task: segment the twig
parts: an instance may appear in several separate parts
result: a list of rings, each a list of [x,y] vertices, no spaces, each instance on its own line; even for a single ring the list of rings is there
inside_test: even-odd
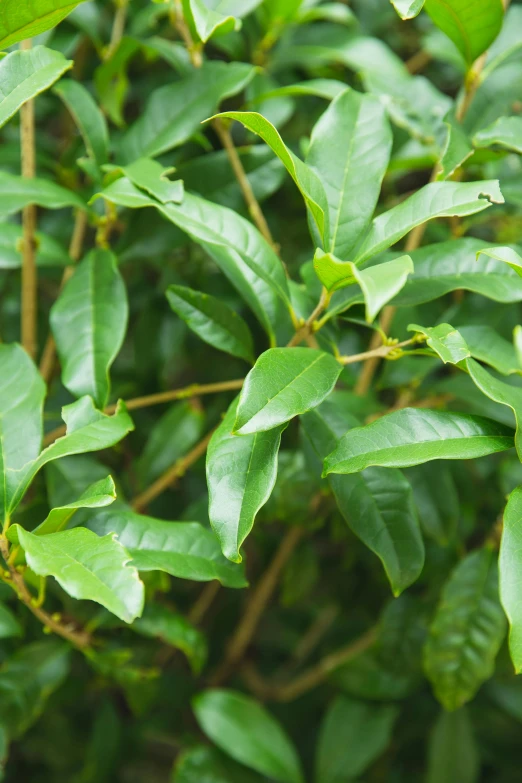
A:
[[[200,623],[210,607],[221,588],[221,585],[216,579],[206,584],[200,593],[197,599],[189,611],[187,617],[190,622],[196,625]]]
[[[339,614],[339,610],[337,606],[333,605],[328,605],[318,614],[296,646],[290,659],[278,673],[277,679],[282,679],[283,674],[288,675],[308,658],[335,621]]]
[[[432,59],[432,55],[425,50],[421,50],[408,59],[405,63],[406,68],[410,74],[415,74],[422,70],[430,63]]]
[[[135,510],[140,511],[144,509],[148,504],[169,487],[179,478],[183,476],[187,469],[193,465],[205,452],[209,442],[216,428],[214,428],[186,455],[175,463],[161,476],[143,492],[136,497],[132,502],[132,506]]]
[[[118,48],[124,34],[129,0],[116,0],[116,12],[114,16],[110,42],[103,55],[103,60],[106,61],[110,59]]]
[[[229,381],[207,384],[194,384],[182,388],[131,399],[125,402],[127,409],[132,410],[148,407],[173,401],[180,399],[187,399],[207,394],[240,389],[243,385],[244,379],[238,379]],[[65,424],[49,432],[45,437],[43,442],[45,447],[66,433],[66,429]],[[113,415],[117,408],[117,404],[111,404],[104,409],[104,413]]]
[[[487,50],[475,61],[466,77],[464,87],[464,93],[455,115],[458,122],[462,122],[473,100],[477,90],[481,82],[481,73],[485,64],[487,56]]]
[[[51,615],[40,607],[29,591],[22,575],[17,571],[15,566],[9,563],[9,544],[5,536],[0,536],[0,551],[7,565],[8,573],[1,576],[5,581],[12,586],[19,598],[39,620],[43,623],[45,627],[68,641],[76,647],[84,651],[91,643],[91,636],[84,630],[76,630],[72,627],[61,622],[55,615]]]
[[[416,335],[416,337],[394,344],[381,345],[371,350],[362,353],[339,357],[339,361],[345,365],[362,361],[366,361],[373,358],[384,358],[388,357],[396,351],[400,352],[403,347],[412,345],[420,341],[420,337]]]
[[[203,63],[201,45],[197,45],[193,39],[189,28],[185,21],[183,14],[183,10],[181,0],[173,0],[173,11],[171,14],[171,21],[179,33],[188,51],[192,64],[196,68],[200,68]]]
[[[21,287],[21,338],[23,346],[31,358],[36,357],[37,343],[37,288],[36,245],[35,237],[36,229],[36,207],[33,203],[24,207],[22,214],[23,235],[22,254]],[[23,104],[20,110],[21,156],[22,177],[31,179],[36,175],[35,151],[35,134],[34,101],[30,100]],[[21,42],[21,50],[30,50],[33,43],[28,39]]]
[[[69,256],[74,262],[78,261],[81,255],[84,238],[87,226],[87,213],[80,209],[76,214],[75,222],[72,236],[69,248]],[[49,333],[45,344],[40,363],[40,373],[47,384],[52,376],[56,354],[56,347],[52,333]],[[69,265],[64,270],[60,286],[61,291],[72,275],[74,270],[74,265]]]
[[[211,679],[212,686],[222,684],[231,674],[241,660],[254,634],[263,613],[276,587],[281,572],[303,535],[303,529],[294,526],[288,529],[280,544],[272,561],[254,590],[246,606],[241,619],[227,647],[224,659]]]
[[[330,293],[323,287],[319,301],[312,313],[304,323],[297,330],[292,339],[288,342],[287,347],[295,346],[313,335],[314,325],[318,317],[329,304],[332,294]]]

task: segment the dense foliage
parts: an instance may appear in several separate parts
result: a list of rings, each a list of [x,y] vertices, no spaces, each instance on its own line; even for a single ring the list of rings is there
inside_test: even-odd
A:
[[[0,265],[1,269],[0,460],[3,531],[0,537],[0,746],[4,780],[37,783],[345,783],[352,782],[511,783],[520,777],[522,632],[522,255],[518,243],[522,222],[522,4],[497,0],[292,0],[0,0]]]

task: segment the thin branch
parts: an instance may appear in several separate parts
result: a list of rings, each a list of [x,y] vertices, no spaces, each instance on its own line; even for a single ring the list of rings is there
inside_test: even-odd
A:
[[[193,625],[198,625],[202,620],[206,614],[220,590],[221,585],[217,580],[213,580],[204,587],[188,613],[187,618]]]
[[[196,68],[200,68],[203,63],[201,45],[196,44],[193,39],[189,28],[185,21],[183,13],[183,9],[181,0],[173,0],[174,6],[171,15],[171,22],[177,30],[181,37],[188,51],[192,64]]]
[[[422,70],[430,63],[432,59],[432,55],[425,50],[421,50],[408,59],[405,63],[406,68],[410,74],[415,74]]]
[[[74,227],[69,249],[69,256],[75,262],[79,261],[82,251],[83,243],[87,226],[87,213],[80,209],[76,214]],[[47,384],[52,376],[56,354],[56,348],[53,336],[49,333],[45,344],[40,363],[40,373]],[[74,265],[69,265],[64,270],[60,286],[61,291],[74,272]]]
[[[132,506],[135,510],[140,511],[144,509],[148,504],[169,487],[187,471],[199,458],[205,454],[208,444],[216,428],[214,428],[186,455],[175,463],[149,487],[132,501]]]
[[[118,48],[124,34],[129,0],[116,0],[116,12],[114,16],[110,42],[103,55],[103,60],[106,61],[110,59]]]
[[[252,593],[239,623],[227,647],[224,659],[211,679],[211,683],[214,687],[224,682],[233,672],[241,660],[254,634],[263,613],[277,585],[278,580],[283,569],[304,533],[302,528],[292,526],[288,530],[282,540],[270,564]]]
[[[23,234],[22,255],[21,286],[21,340],[23,346],[31,358],[35,358],[37,347],[37,280],[36,257],[36,207],[33,203],[23,208],[22,217]],[[22,177],[31,179],[36,175],[35,149],[35,134],[34,101],[29,99],[20,109],[21,159]],[[33,42],[29,39],[21,42],[21,50],[30,50]]]
[[[328,292],[326,288],[323,287],[319,301],[316,307],[306,321],[297,330],[292,339],[288,342],[287,347],[290,347],[298,345],[304,340],[308,340],[309,336],[313,336],[314,329],[314,325],[320,315],[329,304],[332,294]]]
[[[76,630],[73,626],[64,624],[55,614],[51,615],[38,605],[38,599],[34,598],[29,591],[22,575],[17,570],[15,566],[9,563],[9,544],[5,536],[0,536],[0,551],[7,565],[8,572],[3,574],[2,578],[14,589],[20,599],[28,608],[43,624],[47,628],[68,641],[79,649],[84,650],[91,645],[91,637],[85,630]]]
[[[132,410],[148,407],[181,399],[188,399],[212,393],[241,389],[245,379],[238,379],[229,381],[207,384],[194,384],[182,388],[131,399],[125,402],[127,409]],[[45,437],[43,442],[45,447],[66,433],[66,429],[65,424],[49,432]],[[104,409],[104,413],[112,415],[117,410],[117,404],[111,404]]]
[[[398,351],[398,355],[399,357],[402,348],[420,342],[420,337],[416,335],[416,337],[394,344],[381,345],[371,350],[362,353],[339,357],[339,361],[344,365],[365,361],[374,358],[386,358]]]

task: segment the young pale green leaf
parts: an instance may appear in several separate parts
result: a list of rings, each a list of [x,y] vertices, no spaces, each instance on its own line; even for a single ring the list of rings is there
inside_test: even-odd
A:
[[[496,555],[492,549],[484,548],[468,555],[457,565],[443,589],[439,605],[432,623],[424,651],[424,666],[437,698],[447,710],[456,710],[474,697],[482,683],[492,675],[496,656],[505,636],[506,622],[499,599],[498,584],[498,571]]]
[[[249,770],[228,757],[216,748],[208,745],[198,745],[180,754],[176,762],[172,783],[216,783],[263,783],[263,779],[256,773]]]
[[[144,587],[134,565],[129,565],[130,556],[114,535],[99,537],[90,530],[82,527],[38,537],[17,525],[17,534],[29,567],[39,576],[53,576],[67,593],[77,599],[88,599],[101,604],[125,622],[130,623],[142,613],[144,601]]]
[[[477,260],[476,255],[485,246],[479,240],[472,238],[463,238],[426,246],[411,253],[414,264],[414,272],[409,277],[402,291],[395,297],[394,305],[412,305],[424,303],[440,297],[454,290],[468,290],[498,302],[514,302],[522,300],[522,281],[511,268],[488,258],[481,254]]]
[[[427,339],[427,344],[440,358],[445,363],[457,364],[467,358],[471,356],[469,348],[460,332],[449,324],[445,323],[441,323],[433,327],[425,327],[414,324],[408,325],[408,331],[412,331],[424,335]]]
[[[0,269],[4,270],[11,269],[19,269],[22,264],[22,257],[21,250],[23,234],[22,226],[3,222],[0,234]],[[73,262],[64,247],[56,240],[47,234],[36,232],[36,262],[39,267],[65,267]]]
[[[257,513],[270,497],[277,477],[277,460],[283,426],[275,427],[266,432],[259,432],[238,437],[232,434],[238,404],[236,399],[231,405],[224,419],[212,437],[207,452],[206,469],[209,494],[209,516],[212,527],[218,538],[224,555],[234,562],[242,562],[240,548],[253,526]]]
[[[107,162],[109,154],[109,135],[106,120],[95,101],[87,89],[80,82],[68,79],[60,81],[53,91],[60,97],[67,107],[82,135],[89,156],[100,166]]]
[[[464,57],[469,67],[480,55],[485,52],[500,32],[503,20],[504,8],[502,0],[483,0],[479,3],[470,3],[466,0],[426,0],[425,9],[433,21],[453,42]]]
[[[27,101],[46,90],[74,64],[71,60],[66,60],[61,53],[42,46],[37,46],[30,50],[15,50],[0,60],[0,83],[1,87],[0,108],[0,127],[4,125],[20,108]]]
[[[241,358],[250,363],[254,362],[252,337],[249,328],[242,318],[224,302],[214,296],[196,291],[184,286],[170,285],[166,293],[167,299],[171,307],[200,338],[217,349]]]
[[[166,204],[171,202],[178,203],[182,202],[184,194],[184,186],[182,180],[170,181],[166,175],[171,171],[165,168],[158,162],[148,158],[141,158],[125,166],[115,168],[120,170],[135,186],[143,190],[162,204]]]
[[[231,4],[226,0],[215,2],[207,0],[186,0],[185,6],[190,14],[191,20],[201,41],[205,43],[215,34],[223,34],[228,33],[241,27],[241,21],[232,16],[220,10]]]
[[[500,247],[486,248],[477,251],[477,260],[479,260],[481,255],[485,255],[495,260],[505,263],[520,277],[522,277],[522,257],[513,248],[505,246],[498,246]]]
[[[239,121],[249,130],[262,138],[282,162],[299,189],[303,197],[317,229],[318,234],[323,245],[327,245],[329,233],[329,208],[324,188],[321,180],[314,170],[298,158],[287,148],[275,127],[264,117],[260,114],[255,112],[224,112],[217,116]]]
[[[473,729],[466,709],[462,708],[454,712],[441,711],[436,723],[431,737],[429,746],[427,783],[478,783],[480,768],[479,751],[473,733]]]
[[[0,219],[20,211],[29,204],[34,204],[49,209],[61,209],[67,207],[74,207],[85,210],[86,206],[82,199],[73,192],[62,187],[49,180],[38,178],[25,178],[5,172],[0,172]]]
[[[128,316],[128,305],[125,285],[117,266],[117,259],[111,251],[99,248],[90,252],[76,268],[51,310],[50,322],[62,367],[62,382],[76,396],[91,395],[100,409],[106,405],[110,392],[109,370],[121,347],[126,332]]]
[[[370,704],[352,699],[345,696],[338,696],[331,704],[322,723],[319,736],[316,761],[316,783],[338,783],[343,780],[356,779],[383,753],[390,743],[393,726],[398,714],[397,707],[388,705]]]
[[[207,645],[205,635],[196,628],[183,616],[160,604],[148,604],[143,615],[134,622],[132,628],[137,632],[147,637],[156,638],[176,649],[181,650],[187,658],[194,673],[199,674],[205,665],[207,654]]]
[[[466,326],[459,326],[459,331],[466,343],[473,358],[485,363],[503,375],[522,374],[522,369],[514,345],[499,335],[491,326],[480,324]]]
[[[260,704],[250,697],[231,690],[212,689],[202,692],[193,699],[193,708],[199,724],[204,733],[219,747],[237,761],[280,783],[303,783],[303,778],[298,757],[289,739],[280,725]]]
[[[40,453],[34,461],[26,463],[14,476],[13,485],[9,486],[8,501],[8,511],[14,510],[22,498],[35,475],[45,464],[65,456],[96,451],[113,446],[132,430],[134,426],[123,402],[119,400],[115,415],[108,416],[95,409],[92,398],[83,397],[77,401],[62,408],[62,415],[67,427],[66,435],[58,439]]]
[[[31,3],[21,2],[17,0],[2,0],[2,12],[0,16],[0,49],[6,48],[25,39],[36,36],[59,24],[74,8],[84,0],[35,0]]]
[[[477,362],[472,359],[466,359],[466,368],[471,378],[477,387],[481,391],[488,397],[499,404],[505,405],[512,409],[515,416],[516,424],[515,444],[519,458],[522,460],[522,389],[499,380],[488,372]]]
[[[376,554],[383,564],[394,594],[398,595],[418,578],[424,565],[424,547],[414,506],[411,486],[399,470],[379,468],[368,468],[359,474],[347,475],[329,475],[328,480],[340,511],[349,526],[368,548]],[[315,409],[300,419],[306,434],[321,461],[334,449],[343,435],[359,423],[347,413],[342,402],[335,394]]]
[[[478,131],[473,138],[473,143],[475,147],[482,148],[497,145],[522,154],[522,118],[518,117],[501,117],[492,124]]]
[[[361,236],[369,226],[379,195],[382,181],[388,165],[392,141],[392,134],[383,104],[377,98],[347,89],[332,102],[314,127],[306,160],[323,182],[329,212],[328,233],[325,239],[325,249],[342,259],[349,259]]]
[[[42,412],[45,393],[45,385],[36,367],[25,351],[17,344],[8,345],[0,343],[0,415],[1,427],[0,450],[0,471],[2,478],[0,482],[0,500],[3,518],[7,517],[13,494],[18,484],[18,476],[25,466],[36,459],[40,451],[42,435]]]
[[[142,515],[131,511],[119,510],[99,514],[93,519],[89,520],[88,527],[99,535],[115,533],[121,543],[133,558],[133,563],[139,571],[163,571],[175,577],[197,581],[209,581],[217,578],[225,587],[239,588],[247,586],[243,567],[229,562],[222,554],[217,540],[212,531],[195,522],[169,522]]]
[[[36,535],[43,535],[58,532],[64,529],[77,510],[83,508],[98,508],[107,506],[113,503],[116,498],[116,489],[111,475],[89,486],[82,494],[78,500],[64,506],[53,508],[49,513],[45,520],[32,531]]]
[[[392,4],[399,15],[404,20],[411,19],[418,15],[423,8],[425,0],[391,0]]]
[[[354,263],[360,263],[394,244],[416,226],[438,217],[464,216],[480,212],[494,204],[504,202],[497,179],[488,181],[460,183],[456,182],[436,182],[428,184],[401,203],[374,219],[365,238],[357,251]]]
[[[509,496],[504,515],[499,561],[500,579],[500,594],[501,602],[510,624],[509,641],[510,652],[516,673],[520,673],[522,669],[522,603],[520,589],[520,572],[522,565],[522,487],[517,487]]]
[[[122,159],[127,163],[143,157],[153,157],[181,145],[196,132],[204,119],[215,112],[221,101],[243,90],[255,74],[255,67],[245,63],[228,63],[212,60],[178,81],[156,89],[151,95],[143,113],[123,137],[119,152]]]
[[[234,432],[239,435],[244,435],[269,430],[288,421],[298,415],[305,413],[318,405],[331,393],[343,368],[331,354],[312,349],[292,347],[294,348],[273,348],[263,353],[247,376],[240,395],[234,427]]]
[[[447,129],[446,141],[439,163],[439,170],[436,177],[437,181],[449,179],[455,172],[473,153],[473,148],[470,140],[460,124],[455,119],[453,116],[449,116],[444,123]]]
[[[438,459],[471,459],[511,448],[513,444],[513,432],[510,428],[485,418],[465,414],[406,408],[391,413],[365,426],[350,431],[340,442],[338,446],[325,460],[324,475],[332,473],[354,473],[373,465],[387,467],[407,467]]]

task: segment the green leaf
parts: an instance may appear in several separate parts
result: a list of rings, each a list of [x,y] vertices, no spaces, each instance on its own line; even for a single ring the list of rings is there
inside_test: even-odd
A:
[[[239,357],[250,363],[254,363],[253,342],[249,328],[242,318],[226,304],[214,296],[196,291],[184,286],[170,285],[166,293],[167,299],[171,307],[201,339],[218,349]]]
[[[336,783],[357,778],[380,756],[389,745],[393,726],[398,714],[397,707],[385,705],[373,705],[339,695],[331,704],[325,716],[320,730],[316,761],[316,783]]]
[[[277,460],[283,426],[274,427],[267,432],[258,432],[239,437],[232,434],[238,401],[234,400],[225,417],[211,439],[207,452],[206,470],[209,493],[209,513],[210,521],[225,556],[234,562],[242,562],[240,548],[253,526],[257,513],[270,497],[277,477]]]
[[[287,148],[275,127],[265,118],[261,114],[254,112],[222,112],[218,117],[231,119],[240,122],[249,130],[262,138],[282,162],[300,191],[317,229],[321,241],[325,247],[329,234],[328,219],[329,209],[324,188],[320,179],[313,169],[308,166]]]
[[[488,181],[462,183],[456,182],[434,182],[425,186],[401,203],[375,218],[362,244],[358,249],[354,263],[360,263],[394,244],[415,227],[437,217],[462,216],[474,214],[488,208],[494,203],[504,203],[497,179]]]
[[[425,9],[433,21],[455,44],[463,56],[469,67],[486,50],[499,34],[502,26],[504,11],[502,0],[483,0],[478,4],[471,4],[466,0],[426,0]]]
[[[427,783],[477,783],[479,778],[480,766],[479,752],[473,734],[473,729],[467,712],[464,708],[454,712],[441,711],[434,728],[431,738],[429,748]]]
[[[449,179],[455,172],[473,153],[473,148],[470,140],[460,124],[453,116],[449,116],[444,123],[447,129],[446,142],[439,163],[439,170],[436,177],[437,181]]]
[[[45,385],[35,365],[21,346],[0,344],[0,472],[2,476],[0,483],[0,495],[3,520],[8,516],[10,505],[18,483],[18,475],[26,465],[36,459],[40,451],[42,435],[42,412],[45,393]]]
[[[148,604],[142,616],[133,622],[133,629],[144,636],[156,638],[173,647],[182,651],[187,658],[195,674],[199,674],[205,664],[207,656],[207,644],[204,634],[196,628],[184,617],[159,604]]]
[[[3,223],[0,235],[0,269],[19,269],[22,264],[22,256],[21,252],[23,233],[22,226],[8,223]],[[73,262],[64,247],[52,237],[47,234],[36,232],[36,264],[41,267],[65,267]]]
[[[72,60],[66,60],[61,53],[42,46],[37,46],[30,50],[18,50],[12,52],[0,60],[0,85],[1,89],[0,108],[0,127],[4,125],[20,108],[27,101],[46,90],[70,68],[74,65]]]
[[[424,548],[410,486],[401,471],[381,468],[368,468],[359,474],[338,476],[330,475],[328,480],[340,511],[348,525],[367,547],[377,555],[383,564],[394,594],[398,595],[418,578],[424,564]],[[334,394],[317,408],[300,419],[306,434],[321,461],[333,450],[347,430],[352,431],[358,422],[346,411],[341,399]]]
[[[418,15],[423,8],[425,0],[391,0],[392,4],[399,15],[404,20],[411,19]]]
[[[392,141],[392,136],[384,106],[377,98],[347,89],[333,101],[314,127],[306,161],[323,181],[329,215],[325,249],[343,259],[349,260],[361,236],[368,229],[379,195],[382,181],[388,165]]]
[[[0,639],[3,639],[23,636],[23,630],[19,622],[9,608],[2,604],[0,604]]]
[[[478,131],[473,138],[473,143],[475,147],[483,148],[498,145],[509,150],[522,153],[522,118],[518,117],[501,117],[492,124]]]
[[[280,783],[303,783],[303,778],[298,757],[286,734],[277,721],[260,705],[252,698],[231,690],[212,689],[201,693],[193,699],[194,712],[202,730],[211,740],[235,760]]]
[[[477,324],[466,326],[459,326],[459,331],[466,343],[473,358],[489,365],[498,372],[504,375],[518,374],[522,373],[522,368],[517,357],[516,351],[512,343],[502,337],[490,326]]]
[[[262,779],[257,774],[238,764],[223,754],[216,748],[205,745],[198,745],[180,754],[177,760],[172,783],[216,783],[262,783]]]
[[[522,526],[522,487],[517,487],[509,496],[504,515],[499,561],[500,581],[500,598],[510,626],[509,639],[509,647],[512,660],[517,674],[522,671],[522,605],[520,589],[520,582]]]
[[[109,154],[109,135],[106,120],[95,101],[89,92],[80,82],[72,80],[62,80],[53,90],[64,102],[72,116],[82,135],[89,156],[100,166],[107,162]]]
[[[49,209],[61,209],[67,207],[74,207],[85,210],[86,206],[82,199],[73,192],[62,187],[49,180],[38,178],[25,178],[5,172],[0,172],[0,219],[21,211],[29,204],[34,204]]]
[[[449,324],[445,323],[441,323],[433,327],[425,327],[414,324],[408,325],[408,331],[413,331],[424,335],[427,339],[427,344],[441,359],[445,363],[457,364],[461,361],[471,356],[470,350],[460,332]]]
[[[116,489],[111,475],[89,486],[82,494],[78,500],[61,507],[56,507],[51,510],[45,520],[32,531],[36,535],[43,535],[58,532],[64,529],[77,510],[83,508],[98,508],[107,506],[113,503],[116,498]]]
[[[121,171],[135,186],[141,189],[154,198],[162,204],[166,204],[170,202],[181,203],[184,195],[184,186],[182,180],[170,181],[166,175],[170,173],[171,169],[165,169],[160,163],[148,158],[140,158],[132,163],[121,167],[106,167]]]
[[[90,252],[76,268],[51,310],[50,322],[62,367],[62,381],[74,396],[91,395],[100,409],[106,405],[110,392],[109,370],[121,347],[125,336],[128,316],[128,305],[125,285],[117,266],[117,259],[111,251],[98,248]]]
[[[414,264],[414,272],[409,277],[402,291],[395,297],[394,305],[411,305],[424,303],[440,297],[454,290],[468,290],[498,302],[514,302],[522,300],[522,281],[512,269],[487,258],[481,254],[476,260],[476,255],[483,247],[483,243],[473,238],[464,238],[429,245],[411,253]]]
[[[420,522],[424,533],[432,538],[442,546],[446,546],[453,540],[461,513],[459,498],[451,470],[445,461],[435,461],[407,469],[406,476],[413,490],[414,501],[417,508]]]
[[[352,430],[341,440],[337,449],[326,458],[323,476],[332,473],[354,473],[373,465],[387,467],[407,467],[438,459],[471,459],[511,448],[513,444],[512,429],[491,420],[471,415],[410,408],[406,408],[391,413],[365,426]]]
[[[437,698],[447,710],[456,710],[474,697],[480,686],[493,674],[495,659],[505,636],[506,622],[499,599],[498,584],[498,571],[495,551],[489,548],[483,548],[468,555],[457,565],[443,589],[439,605],[431,625],[424,652],[424,666]]]
[[[477,260],[479,260],[481,255],[485,255],[495,260],[505,263],[520,277],[522,277],[522,258],[513,248],[505,246],[498,246],[500,247],[486,248],[477,251]]]
[[[74,8],[84,0],[39,0],[29,3],[21,3],[17,0],[2,0],[2,13],[0,23],[0,49],[6,48],[25,39],[36,36],[59,24]]]
[[[288,421],[298,415],[305,413],[320,404],[332,391],[343,368],[332,355],[310,348],[273,348],[261,354],[252,370],[248,374],[240,394],[234,431],[238,436],[269,430]]]
[[[239,20],[232,16],[222,12],[219,8],[227,6],[227,0],[215,2],[202,0],[186,0],[186,6],[189,10],[192,22],[196,30],[199,39],[205,43],[215,34],[224,34],[240,28],[241,24]]]
[[[249,99],[249,103],[259,103],[274,97],[295,96],[314,96],[323,98],[328,100],[332,100],[347,90],[345,83],[336,79],[331,79],[319,78],[317,79],[310,79],[306,81],[293,84],[276,87]]]
[[[475,384],[484,394],[495,402],[505,405],[512,409],[515,416],[516,422],[515,444],[519,458],[522,460],[522,432],[521,428],[522,420],[522,389],[499,380],[486,371],[480,364],[472,359],[466,360],[466,368],[471,378]]]
[[[216,579],[227,587],[239,588],[246,586],[243,567],[229,562],[222,554],[217,539],[211,531],[194,522],[169,522],[138,514],[131,511],[106,512],[89,521],[88,526],[99,535],[115,533],[121,543],[133,558],[133,563],[139,571],[164,571],[176,577],[198,581],[208,581]]]
[[[77,528],[41,536],[35,535],[16,525],[19,542],[23,548],[28,565],[39,576],[53,576],[67,593],[77,599],[87,599],[99,603],[125,622],[130,623],[142,613],[144,600],[144,588],[135,566],[129,565],[130,556],[114,535],[99,537],[87,528]]]
[[[125,135],[121,143],[119,154],[127,163],[143,157],[153,157],[181,145],[197,131],[201,122],[215,111],[222,100],[238,93],[248,84],[255,74],[254,66],[244,63],[229,63],[214,61],[205,63],[202,67],[176,82],[159,88],[153,91],[142,114]]]

